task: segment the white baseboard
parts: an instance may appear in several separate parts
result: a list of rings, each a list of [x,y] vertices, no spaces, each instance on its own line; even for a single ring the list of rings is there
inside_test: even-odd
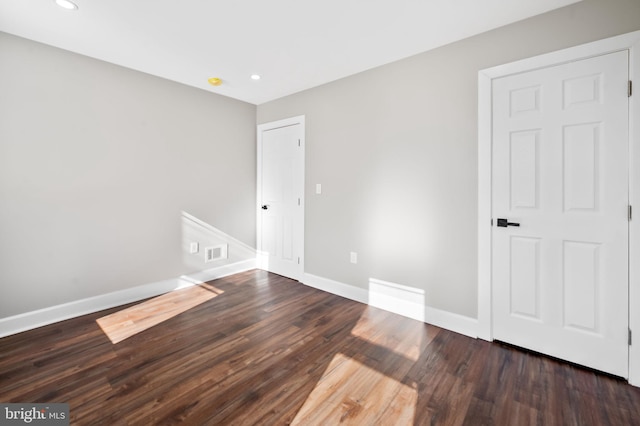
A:
[[[370,281],[368,290],[311,274],[305,273],[302,280],[303,284],[359,302],[385,310],[446,329],[461,334],[474,338],[478,338],[478,323],[476,319],[445,311],[424,305],[424,294],[419,290],[393,283],[372,279]]]
[[[361,288],[349,285],[336,281],[311,274],[305,272],[301,281],[302,283],[311,287],[337,295],[352,300],[366,304],[369,304],[367,290]]]
[[[0,319],[0,338],[72,318],[127,304],[166,293],[170,291],[191,286],[256,268],[255,257],[244,261],[222,266],[175,278],[147,284],[102,295],[79,300],[38,310]]]
[[[477,319],[472,318],[446,311],[437,309],[432,307],[426,307],[425,313],[426,313],[424,322],[452,331],[473,338],[478,338],[478,323]]]
[[[38,310],[0,319],[0,338],[54,323],[160,295],[176,289],[184,288],[256,268],[256,258],[202,271],[180,277],[152,283]],[[301,283],[340,296],[430,324],[474,338],[478,337],[478,320],[424,305],[420,292],[405,286],[378,280],[370,280],[370,289],[368,290],[311,274],[304,273]]]

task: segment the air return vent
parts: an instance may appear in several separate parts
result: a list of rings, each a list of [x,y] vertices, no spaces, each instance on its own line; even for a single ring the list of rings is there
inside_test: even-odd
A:
[[[205,263],[213,262],[214,261],[227,258],[228,250],[228,245],[226,244],[216,246],[206,247],[204,251],[205,259]]]

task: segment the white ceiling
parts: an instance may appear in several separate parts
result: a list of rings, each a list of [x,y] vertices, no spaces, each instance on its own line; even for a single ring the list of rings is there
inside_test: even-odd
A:
[[[0,0],[0,31],[9,33],[251,103],[258,104],[344,77],[569,4],[580,0],[261,0],[75,0],[79,10],[69,12],[57,6],[53,0]],[[220,77],[224,83],[218,87],[209,86],[208,77]],[[249,76],[260,73],[262,79],[254,82]]]

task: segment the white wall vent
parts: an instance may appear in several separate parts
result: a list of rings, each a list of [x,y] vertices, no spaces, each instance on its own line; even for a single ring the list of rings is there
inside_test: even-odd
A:
[[[205,263],[207,263],[222,259],[226,259],[228,256],[228,245],[226,244],[216,246],[206,247],[204,251],[205,257]]]

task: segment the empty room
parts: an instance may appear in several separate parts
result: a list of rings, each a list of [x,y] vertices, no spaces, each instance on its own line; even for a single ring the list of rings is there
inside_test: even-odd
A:
[[[640,88],[640,0],[411,0],[245,1],[3,0],[0,4],[0,424],[113,425],[640,425]]]

